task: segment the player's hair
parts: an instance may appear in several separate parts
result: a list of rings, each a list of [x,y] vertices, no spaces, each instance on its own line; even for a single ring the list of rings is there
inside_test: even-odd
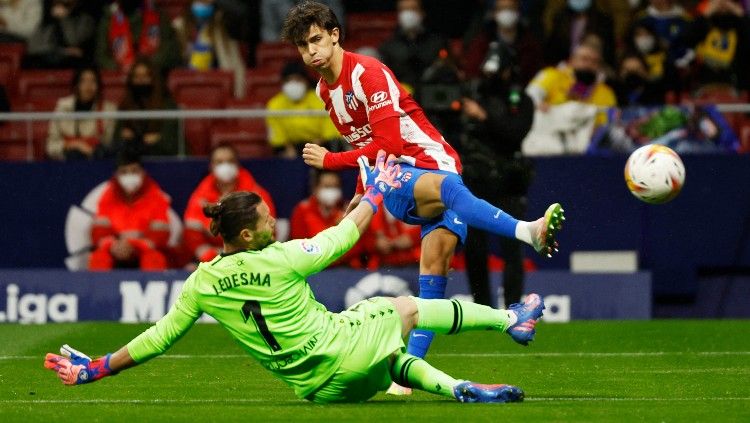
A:
[[[209,160],[212,160],[215,152],[220,149],[226,149],[230,150],[235,158],[235,159],[239,159],[239,153],[235,146],[229,143],[225,142],[222,142],[212,147],[209,153]]]
[[[256,193],[244,191],[237,191],[229,194],[223,197],[219,202],[206,204],[203,208],[203,212],[205,216],[211,218],[210,229],[211,234],[215,236],[220,235],[225,242],[233,242],[242,230],[246,228],[251,230],[255,229],[259,216],[257,210],[262,201],[261,197]]]
[[[306,38],[311,26],[314,25],[324,29],[330,33],[335,27],[341,29],[338,19],[333,11],[329,6],[313,1],[306,0],[290,9],[284,22],[281,34],[283,40],[292,42],[296,45],[304,42]],[[339,40],[344,38],[342,33]]]

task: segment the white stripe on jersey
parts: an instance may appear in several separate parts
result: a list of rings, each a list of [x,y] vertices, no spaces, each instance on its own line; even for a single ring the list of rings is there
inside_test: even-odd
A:
[[[382,69],[389,87],[389,93],[393,102],[393,106],[394,110],[402,114],[405,112],[400,108],[399,98],[400,100],[400,91],[397,85],[388,72],[384,69]]]
[[[455,173],[458,173],[455,159],[445,152],[443,144],[432,139],[424,132],[410,116],[405,115],[400,118],[400,129],[402,139],[410,143],[417,144],[423,151],[427,155],[434,159],[438,167],[438,169]],[[402,155],[401,159],[409,163],[414,163],[416,159],[412,157]]]
[[[368,118],[369,123],[369,117],[368,100],[364,92],[360,78],[366,69],[359,63],[357,63],[351,73],[351,77],[352,89],[356,98],[360,100],[364,105]]]

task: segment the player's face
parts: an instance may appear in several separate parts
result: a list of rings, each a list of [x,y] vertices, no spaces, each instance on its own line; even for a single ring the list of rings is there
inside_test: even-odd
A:
[[[297,43],[297,48],[305,64],[319,71],[330,67],[331,62],[336,44],[338,44],[339,36],[339,28],[334,28],[330,33],[324,29],[316,25],[312,25],[305,39]]]
[[[256,224],[256,228],[253,234],[253,240],[252,242],[254,249],[261,249],[275,241],[274,233],[276,220],[270,214],[270,209],[264,200],[256,209],[259,216]]]

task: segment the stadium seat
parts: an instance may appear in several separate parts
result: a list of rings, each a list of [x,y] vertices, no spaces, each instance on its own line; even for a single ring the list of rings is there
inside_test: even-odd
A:
[[[391,12],[370,12],[366,13],[352,13],[347,16],[347,25],[345,29],[344,45],[362,45],[358,40],[365,39],[374,44],[368,44],[377,47],[384,41],[391,37],[397,25],[396,14]]]
[[[228,125],[217,125],[211,129],[211,146],[215,146],[221,144],[228,144],[232,145],[236,148],[241,159],[263,158],[272,156],[272,151],[267,141],[267,137],[265,132],[251,131]]]
[[[101,73],[104,99],[119,105],[125,97],[126,89],[127,74],[117,70],[102,70]]]
[[[249,69],[246,73],[246,99],[252,102],[262,104],[264,108],[266,103],[274,95],[280,91],[281,82],[280,69],[268,68],[258,68],[256,69]]]
[[[30,146],[29,141],[30,129],[33,133],[33,128],[30,128],[26,122],[21,122],[13,121],[0,124],[0,157],[2,160],[17,161],[27,160],[34,157],[34,153],[33,138]],[[29,148],[31,148],[31,154],[29,154]]]
[[[0,51],[0,85],[4,85],[10,96],[16,88],[12,81],[14,81],[20,67],[25,48],[23,43],[9,43],[7,44],[2,44]]]
[[[157,7],[160,11],[168,16],[171,21],[176,18],[182,14],[189,8],[191,1],[189,0],[156,0]]]
[[[263,125],[263,132],[265,132],[265,124],[263,118],[236,118],[232,119],[228,119],[222,120],[227,124],[235,126],[242,129],[251,130],[257,130],[259,123]],[[230,99],[226,105],[226,109],[230,110],[245,109],[265,109],[265,103],[255,101],[248,99]]]
[[[216,70],[201,72],[188,69],[176,69],[169,73],[168,82],[168,88],[177,102],[190,105],[195,104],[214,104],[218,107],[223,107],[226,99],[232,97],[233,93],[233,87],[234,75],[228,71]]]
[[[256,65],[258,68],[262,68],[279,70],[289,61],[301,60],[299,53],[294,46],[287,42],[260,42],[256,49]]]
[[[72,94],[71,83],[73,76],[73,70],[32,70],[30,71],[22,71],[18,79],[17,93],[18,97],[24,101],[32,101],[48,99],[55,99]]]

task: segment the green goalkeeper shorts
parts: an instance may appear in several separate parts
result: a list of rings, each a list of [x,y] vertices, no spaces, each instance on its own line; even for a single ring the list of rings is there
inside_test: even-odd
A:
[[[357,303],[337,316],[349,322],[347,335],[348,343],[344,349],[346,355],[339,369],[313,393],[307,396],[308,400],[318,403],[347,402],[362,402],[372,397],[379,391],[387,389],[391,383],[390,370],[390,355],[405,348],[401,333],[402,326],[400,317],[393,304],[389,300],[382,297],[374,297]]]

